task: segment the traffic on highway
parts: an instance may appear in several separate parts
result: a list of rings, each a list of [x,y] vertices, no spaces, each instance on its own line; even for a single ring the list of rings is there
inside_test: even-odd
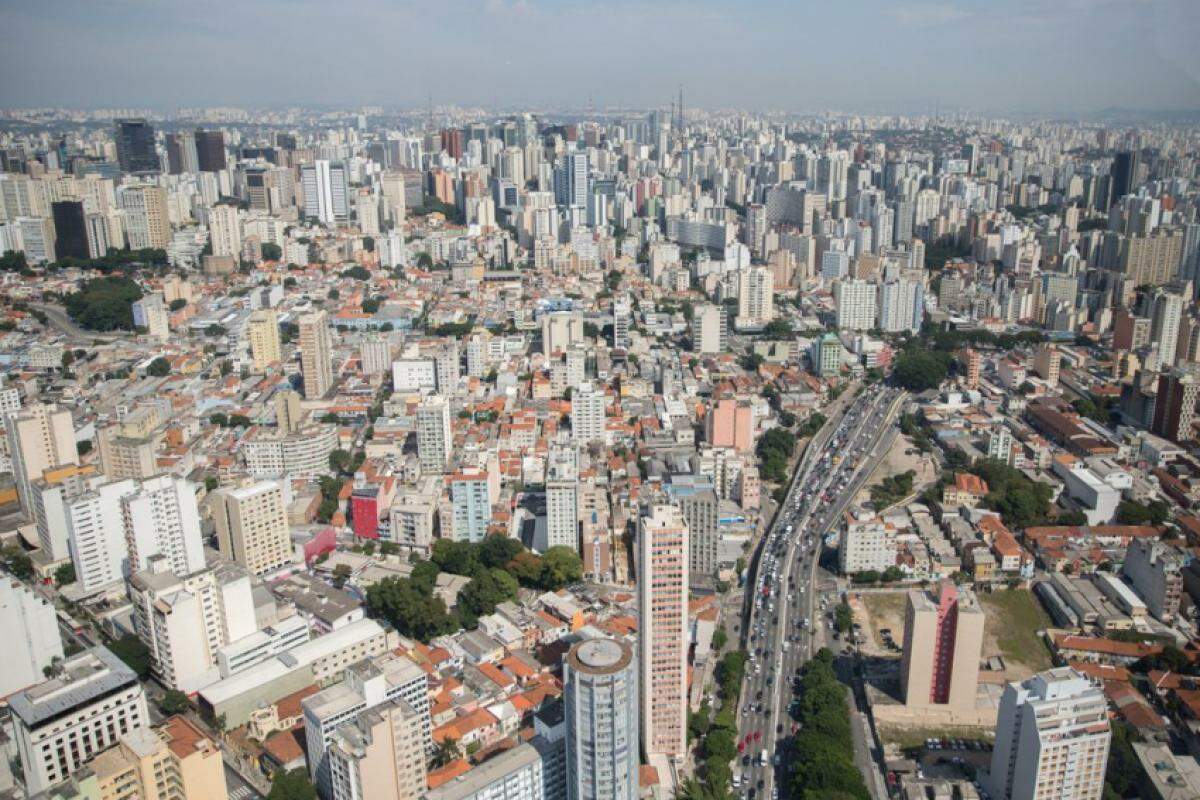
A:
[[[847,409],[831,433],[826,429],[815,438],[802,460],[787,497],[761,547],[761,558],[753,584],[746,587],[754,595],[747,629],[742,640],[749,657],[739,711],[738,763],[734,771],[734,788],[746,800],[778,800],[787,769],[788,752],[781,745],[798,727],[792,716],[797,680],[804,664],[821,645],[822,625],[834,639],[833,606],[837,601],[836,583],[828,581],[833,590],[819,592],[819,562],[824,537],[869,475],[883,444],[891,444],[889,420],[903,392],[887,387],[862,392]]]

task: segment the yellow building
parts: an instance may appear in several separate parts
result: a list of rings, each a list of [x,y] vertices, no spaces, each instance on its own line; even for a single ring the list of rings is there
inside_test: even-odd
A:
[[[202,731],[184,717],[173,716],[157,729],[137,729],[123,737],[118,745],[98,755],[89,765],[98,782],[100,800],[229,800],[220,750]]]

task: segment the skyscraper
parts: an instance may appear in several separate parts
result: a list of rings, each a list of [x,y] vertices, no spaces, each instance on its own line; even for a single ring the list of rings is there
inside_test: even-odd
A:
[[[332,356],[327,311],[317,310],[305,314],[298,319],[298,333],[301,356],[301,367],[305,397],[310,400],[324,397],[332,387],[333,381]]]
[[[968,711],[974,711],[984,628],[984,615],[971,591],[957,588],[948,581],[942,586],[936,605],[925,591],[908,592],[901,676],[905,702],[908,706],[946,705]]]
[[[163,186],[143,185],[122,186],[117,192],[118,205],[126,212],[125,220],[130,249],[166,248],[171,242],[171,230],[168,212],[167,193]]]
[[[639,521],[637,580],[639,596],[640,676],[639,682],[641,745],[647,756],[682,757],[686,755],[687,700],[688,600],[689,564],[688,529],[679,509],[673,506],[655,505]]]
[[[443,397],[432,396],[424,399],[417,410],[417,437],[418,459],[423,474],[444,474],[448,465],[453,445],[449,405]]]
[[[738,272],[738,308],[737,327],[742,328],[751,328],[764,326],[774,319],[775,314],[773,302],[774,278],[772,271],[765,267],[752,267]]]
[[[574,448],[558,446],[551,448],[547,461],[546,478],[547,528],[547,547],[565,546],[576,552],[579,548],[579,488],[577,454]]]
[[[1104,779],[1111,735],[1105,694],[1083,676],[1067,666],[1042,672],[1022,682],[1008,684],[1001,698],[990,772],[985,782],[994,797],[1006,800],[1100,800],[1104,790]]]
[[[592,441],[605,442],[606,429],[605,427],[606,397],[603,390],[598,390],[589,382],[585,382],[571,396],[571,421],[572,435],[575,442],[583,447]]]
[[[209,230],[213,256],[219,257],[230,256],[236,258],[240,257],[242,246],[242,234],[238,206],[227,203],[219,203],[208,210]]]
[[[1110,171],[1112,179],[1112,196],[1111,201],[1115,203],[1135,190],[1140,159],[1137,151],[1124,151],[1116,153]]]
[[[116,119],[115,126],[115,141],[119,165],[122,171],[130,174],[155,173],[160,172],[160,163],[155,147],[154,128],[143,118]]]
[[[247,334],[251,354],[253,369],[257,371],[265,370],[270,364],[277,363],[282,360],[277,314],[273,309],[265,308],[252,312],[247,322]]]
[[[349,218],[349,188],[346,167],[342,162],[331,162],[327,160],[318,160],[301,166],[301,181],[303,192],[305,216],[317,218],[323,225],[331,225]]]
[[[226,168],[226,155],[223,131],[197,129],[194,133],[194,138],[199,170],[205,172],[217,172]]]
[[[694,309],[691,327],[692,351],[696,353],[710,354],[724,352],[727,347],[728,334],[726,313],[724,307],[711,304],[704,304]]]
[[[565,657],[563,681],[567,760],[567,800],[636,800],[639,795],[638,764],[638,680],[633,648],[628,643],[612,639],[590,639],[574,645]]]
[[[89,257],[88,239],[83,202],[66,200],[52,203],[52,213],[55,231],[55,252],[57,258],[71,257],[85,259]]]
[[[1200,396],[1200,385],[1195,368],[1191,365],[1184,368],[1177,368],[1169,373],[1159,374],[1157,396],[1151,428],[1152,433],[1177,442],[1188,441],[1193,438],[1193,425],[1196,415],[1196,404]]]
[[[286,508],[282,486],[276,481],[263,481],[249,486],[219,490],[215,494],[213,512],[219,550],[226,557],[241,565],[254,575],[261,575],[290,563],[292,555]]]
[[[837,318],[837,328],[845,330],[870,330],[876,326],[876,288],[874,284],[858,279],[841,279],[835,285],[834,294]]]

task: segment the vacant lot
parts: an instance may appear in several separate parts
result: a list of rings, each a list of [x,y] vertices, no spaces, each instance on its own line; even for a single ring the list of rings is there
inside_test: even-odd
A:
[[[1000,589],[992,593],[981,593],[978,598],[987,615],[984,649],[984,657],[999,654],[1005,659],[1006,680],[1019,680],[1052,666],[1051,655],[1038,631],[1051,626],[1051,620],[1031,592],[1023,589]]]
[[[869,638],[868,647],[863,647],[872,655],[895,655],[886,649],[880,631],[884,629],[890,629],[893,639],[898,645],[902,644],[905,618],[907,591],[901,591],[881,593],[863,592],[861,601],[850,603],[855,611],[855,621],[863,626],[863,634]],[[865,609],[865,618],[859,612]]]

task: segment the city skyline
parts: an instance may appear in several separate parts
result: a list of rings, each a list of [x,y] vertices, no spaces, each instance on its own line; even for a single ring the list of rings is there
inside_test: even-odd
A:
[[[737,10],[710,3],[643,6],[618,0],[600,6],[532,0],[460,0],[431,9],[380,0],[356,1],[348,11],[319,3],[258,0],[237,5],[237,17],[226,17],[214,2],[169,8],[139,0],[119,0],[102,6],[64,0],[52,4],[17,2],[0,11],[0,66],[27,79],[0,92],[0,107],[121,107],[355,105],[422,108],[431,96],[438,102],[495,107],[666,105],[682,83],[689,107],[799,110],[816,108],[885,113],[962,109],[982,113],[1089,114],[1113,108],[1147,111],[1200,110],[1200,69],[1187,53],[1200,30],[1200,8],[1181,0],[1075,0],[1063,3],[1035,0],[885,3],[861,0],[837,8],[794,8],[772,1]],[[294,44],[293,59],[263,39]],[[75,57],[46,59],[49,48]],[[755,57],[738,59],[735,48]]]

